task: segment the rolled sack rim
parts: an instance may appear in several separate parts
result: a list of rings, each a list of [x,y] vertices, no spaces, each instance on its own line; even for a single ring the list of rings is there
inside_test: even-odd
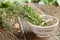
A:
[[[57,17],[48,15],[39,15],[42,17],[43,16],[47,16],[55,18],[57,21],[56,23],[50,26],[46,26],[42,27],[40,25],[38,26],[31,23],[27,21],[29,25],[33,26],[35,28],[49,28],[53,27],[58,26],[59,22],[59,19]]]

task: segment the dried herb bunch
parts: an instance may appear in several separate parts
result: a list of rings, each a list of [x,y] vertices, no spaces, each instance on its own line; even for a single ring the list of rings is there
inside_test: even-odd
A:
[[[12,19],[15,19],[19,17],[20,10],[21,6],[17,4],[20,4],[17,2],[12,3],[8,1],[5,3],[0,2],[0,28],[5,28],[12,29],[13,28],[10,22]]]

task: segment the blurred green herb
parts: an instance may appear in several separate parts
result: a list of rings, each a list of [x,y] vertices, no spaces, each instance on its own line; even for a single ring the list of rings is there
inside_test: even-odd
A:
[[[11,26],[9,22],[11,19],[16,19],[18,16],[20,11],[20,8],[21,6],[17,5],[18,3],[14,2],[11,6],[11,3],[7,1],[6,3],[1,3],[1,5],[3,5],[3,6],[0,6],[0,27],[2,27],[2,28],[13,29],[12,25]],[[4,5],[3,4],[4,4]],[[19,12],[18,12],[19,11]]]
[[[59,0],[41,0],[41,2],[45,3],[43,4],[54,5],[59,6],[60,4]]]
[[[37,14],[30,6],[26,5],[22,8],[25,10],[25,13],[23,14],[25,19],[29,21],[31,23],[35,25],[40,25],[42,22],[43,21],[41,17],[39,17],[41,16]]]
[[[41,1],[39,0],[31,0],[31,2],[38,3]]]

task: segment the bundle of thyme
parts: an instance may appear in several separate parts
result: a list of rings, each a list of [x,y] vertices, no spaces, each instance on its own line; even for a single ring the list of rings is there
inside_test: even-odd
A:
[[[43,21],[41,17],[39,16],[41,15],[36,14],[38,13],[34,11],[30,6],[26,5],[23,7],[23,8],[25,12],[24,14],[23,14],[25,19],[29,21],[31,23],[35,25],[40,25]]]
[[[19,3],[15,2],[14,3],[10,5],[10,4],[9,0],[8,3],[7,1],[5,5],[5,3],[1,3],[0,8],[0,28],[5,28],[12,29],[13,28],[9,21],[11,21],[11,19],[15,19],[14,20],[18,17],[19,17],[20,8],[21,6],[17,4]],[[2,5],[2,6],[1,7],[1,5]],[[7,7],[7,5],[8,5],[8,6]]]

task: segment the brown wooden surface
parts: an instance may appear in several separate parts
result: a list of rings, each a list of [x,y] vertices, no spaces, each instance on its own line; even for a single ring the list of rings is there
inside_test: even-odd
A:
[[[0,40],[19,40],[13,35],[14,34],[9,31],[10,30],[5,29],[1,28],[3,29],[0,28]]]

